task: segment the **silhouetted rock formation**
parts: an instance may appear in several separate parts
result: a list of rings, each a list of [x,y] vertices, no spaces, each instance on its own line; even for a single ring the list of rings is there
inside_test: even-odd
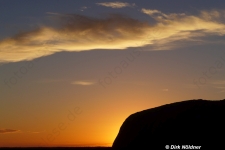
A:
[[[210,148],[215,149],[220,147],[225,148],[225,122],[224,118],[225,112],[225,100],[218,101],[200,100],[189,100],[165,105],[150,109],[135,113],[129,116],[124,122],[120,129],[119,133],[116,138],[113,144],[113,149],[119,150],[122,149],[152,150],[165,149],[165,145],[179,145],[182,150],[182,145],[197,146],[201,146],[201,149],[206,149]]]

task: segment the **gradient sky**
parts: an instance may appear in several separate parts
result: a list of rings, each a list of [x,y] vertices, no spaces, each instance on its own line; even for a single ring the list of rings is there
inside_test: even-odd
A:
[[[0,147],[7,146],[111,146],[124,120],[132,113],[169,103],[192,99],[204,99],[215,100],[224,99],[225,93],[225,53],[224,49],[225,41],[225,2],[221,0],[207,1],[199,0],[177,1],[173,0],[167,1],[157,0],[147,1],[141,0],[119,1],[57,0],[40,1],[36,0],[0,0]]]

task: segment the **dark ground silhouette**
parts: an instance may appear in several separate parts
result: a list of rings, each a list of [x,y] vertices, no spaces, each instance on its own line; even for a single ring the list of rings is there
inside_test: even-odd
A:
[[[184,147],[189,146],[201,146],[200,149],[210,149],[224,148],[225,124],[225,100],[218,101],[200,100],[189,100],[185,101],[173,103],[150,109],[135,113],[131,115],[126,119],[122,125],[118,134],[113,144],[113,149],[117,150],[124,149],[156,150],[161,149],[166,149],[165,146],[169,145],[171,149],[172,145],[180,146],[180,149],[184,149]]]

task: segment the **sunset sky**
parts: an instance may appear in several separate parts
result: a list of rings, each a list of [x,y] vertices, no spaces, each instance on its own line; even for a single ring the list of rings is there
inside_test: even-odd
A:
[[[136,0],[122,1],[70,0],[50,0],[46,1],[30,0],[0,0],[0,147],[17,146],[111,146],[124,120],[131,114],[143,110],[174,102],[192,99],[200,99],[219,100],[225,98],[225,2],[221,0],[208,1],[202,0],[188,0],[184,1],[176,0]]]

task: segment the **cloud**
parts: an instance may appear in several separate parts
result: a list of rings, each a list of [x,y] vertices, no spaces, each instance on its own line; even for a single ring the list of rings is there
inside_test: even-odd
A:
[[[8,129],[0,129],[0,134],[14,133],[16,133],[20,131],[21,130]]]
[[[133,4],[131,4],[123,2],[103,2],[101,3],[95,3],[98,5],[108,7],[115,8],[119,8],[130,7],[135,6],[134,2]]]
[[[199,87],[193,84],[182,84],[183,88],[196,89],[200,88]]]
[[[146,14],[155,19],[156,23],[155,27],[154,28],[158,29],[160,31],[158,35],[159,36],[156,36],[155,44],[166,47],[167,49],[171,49],[175,47],[179,47],[180,40],[181,41],[186,41],[184,40],[195,41],[201,41],[201,37],[202,38],[209,36],[217,35],[218,36],[224,36],[225,32],[225,24],[221,22],[224,21],[225,17],[225,11],[218,11],[214,10],[210,11],[200,11],[200,15],[188,15],[184,13],[173,13],[165,14],[158,10],[154,10],[148,9],[143,8],[141,11],[145,14]],[[168,43],[172,43],[174,42],[174,40],[176,45],[167,45]]]
[[[82,6],[80,10],[83,11],[88,8],[85,6],[83,6],[83,8]]]
[[[225,35],[225,24],[220,21],[224,16],[225,13],[221,11],[203,11],[197,16],[182,14],[165,14],[160,11],[156,10],[142,9],[142,12],[152,17],[156,20],[156,23],[152,24],[122,15],[116,14],[111,14],[105,17],[99,18],[93,18],[86,16],[71,14],[68,15],[50,12],[47,13],[55,16],[59,22],[58,27],[43,26],[34,30],[18,34],[12,37],[7,38],[0,41],[0,64],[9,62],[28,61],[41,57],[46,56],[63,51],[84,51],[98,49],[119,50],[123,50],[130,47],[135,47],[152,46],[157,48],[159,44],[162,49],[171,49],[180,46],[181,41],[191,40],[191,41],[214,35],[223,36]],[[175,44],[167,46],[171,43]]]
[[[166,92],[170,91],[167,89],[162,89],[162,91]]]
[[[53,54],[57,52],[64,51],[81,51],[97,49],[124,49],[128,47],[134,47],[143,45],[141,42],[146,38],[148,33],[146,31],[150,29],[148,24],[125,16],[119,15],[109,15],[108,17],[100,19],[77,15],[63,16],[57,14],[62,23],[60,28],[48,27],[44,26],[35,30],[22,33],[6,39],[0,41],[0,62],[14,62],[26,60],[33,60],[33,59]]]
[[[175,14],[177,13],[165,14],[161,12],[162,11],[156,10],[154,8],[154,10],[142,8],[142,10],[141,10],[143,13],[148,15],[159,21],[163,21],[167,20],[168,21],[167,19],[178,19],[178,17],[184,17],[185,15],[185,13]]]
[[[225,80],[214,80],[216,81],[212,81],[211,84],[216,85],[225,85]]]
[[[225,80],[213,80],[215,81],[211,81],[210,83],[214,89],[215,88],[221,90],[225,90]]]
[[[225,90],[222,90],[217,93],[225,93]]]
[[[82,9],[87,9],[87,7],[85,6],[83,6]]]
[[[60,15],[61,17],[61,14],[60,13],[50,12],[46,12],[46,14],[53,15]]]
[[[225,91],[225,80],[213,80],[215,81],[211,81],[210,83],[212,87],[218,90],[218,93],[224,93]]]
[[[156,10],[146,9],[143,8],[141,11],[146,14],[152,16],[154,14],[159,13],[157,14],[162,14],[161,11]]]
[[[81,85],[86,86],[93,85],[96,83],[92,81],[75,81],[70,84]]]

